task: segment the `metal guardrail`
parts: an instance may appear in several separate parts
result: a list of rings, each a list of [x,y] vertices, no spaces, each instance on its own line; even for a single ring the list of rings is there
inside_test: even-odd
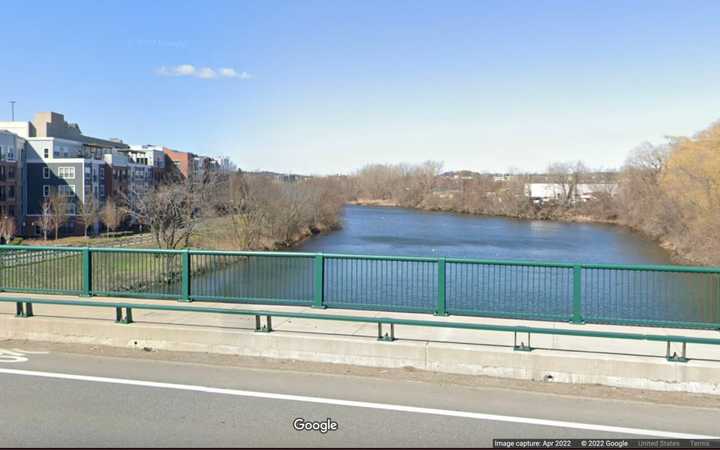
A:
[[[34,316],[33,304],[111,308],[115,309],[115,323],[130,324],[134,322],[132,310],[149,310],[254,316],[255,320],[255,332],[273,332],[272,317],[378,324],[377,339],[390,342],[396,340],[395,325],[438,328],[463,329],[481,331],[507,332],[513,334],[513,350],[518,351],[531,351],[535,349],[530,345],[531,334],[651,341],[667,343],[665,357],[670,362],[688,362],[687,344],[720,345],[720,339],[692,336],[664,335],[603,331],[584,330],[580,328],[570,329],[454,322],[407,319],[388,317],[375,317],[261,310],[248,310],[225,308],[135,303],[105,302],[70,300],[54,300],[19,297],[0,297],[0,302],[16,303],[16,317],[28,318]],[[671,350],[673,343],[682,345],[681,355]],[[518,334],[527,334],[527,344],[523,341],[518,345]],[[261,317],[265,317],[264,325]]]
[[[283,252],[264,252],[114,248],[0,246],[0,290],[10,292],[110,296],[258,304],[277,304],[316,307],[477,316],[541,320],[708,329],[720,329],[720,267],[702,267],[646,265],[584,264],[447,258],[401,257]],[[38,252],[57,257],[37,259]]]

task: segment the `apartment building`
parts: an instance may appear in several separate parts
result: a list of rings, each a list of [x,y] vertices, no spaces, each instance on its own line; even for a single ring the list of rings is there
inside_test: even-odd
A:
[[[43,204],[54,191],[68,198],[68,217],[62,229],[63,233],[70,234],[82,232],[84,226],[76,214],[84,203],[93,197],[100,203],[104,202],[109,194],[104,155],[116,148],[128,148],[127,145],[118,140],[96,138],[84,135],[77,124],[66,122],[62,114],[51,112],[43,112],[35,115],[33,121],[22,127],[22,131],[27,130],[25,163],[26,181],[26,199],[24,210],[26,217],[24,233],[28,235],[42,235],[40,224]]]
[[[188,152],[164,148],[164,152],[168,160],[166,168],[166,173],[170,176],[180,176],[184,178],[202,177],[208,174],[219,170],[220,164],[214,158],[203,156]]]
[[[23,206],[23,159],[26,140],[18,135],[8,131],[0,131],[0,218],[9,217],[13,219],[18,233],[22,231],[21,229],[24,221]]]
[[[142,195],[150,190],[158,180],[165,168],[164,153],[154,148],[137,148],[141,146],[133,146],[129,149],[116,149],[105,155],[105,160],[112,172],[112,192],[132,198],[133,196]]]
[[[44,234],[40,224],[43,203],[55,192],[67,197],[69,206],[67,219],[61,230],[62,234],[82,233],[85,227],[78,214],[84,204],[94,198],[100,206],[112,196],[130,201],[145,194],[160,180],[169,174],[180,177],[197,177],[221,167],[215,159],[156,145],[128,145],[118,139],[100,139],[83,134],[78,124],[67,122],[63,114],[52,112],[42,112],[35,115],[32,121],[0,122],[0,218],[7,214],[16,217],[18,234],[36,236]]]
[[[127,149],[122,151],[126,153],[130,159],[136,163],[150,166],[157,170],[162,171],[165,167],[166,158],[164,150],[167,148],[159,145],[132,145]]]
[[[130,199],[132,200],[133,196],[141,196],[148,192],[154,185],[153,167],[151,166],[140,163],[129,163],[128,169],[129,183],[132,186]]]
[[[223,173],[229,173],[234,172],[238,169],[232,161],[231,161],[229,157],[220,155],[213,158],[216,162],[218,166],[219,171]]]
[[[104,155],[105,167],[105,189],[108,194],[117,198],[126,198],[130,191],[129,162],[127,155],[118,151],[112,151]]]
[[[194,154],[168,148],[163,148],[164,155],[166,156],[167,167],[166,168],[166,174],[170,177],[177,177],[188,178],[193,172],[193,160]]]
[[[129,160],[136,164],[151,168],[152,170],[152,178],[153,182],[158,182],[165,174],[167,158],[164,151],[165,147],[157,145],[131,145],[129,149],[119,150],[126,154]],[[139,166],[136,174],[141,172]],[[142,177],[137,180],[145,180]]]
[[[42,205],[49,198],[51,194],[56,192],[68,199],[68,219],[63,226],[63,232],[70,234],[82,232],[82,223],[76,215],[83,204],[93,198],[101,204],[107,199],[105,165],[103,160],[76,158],[59,158],[55,160],[38,163],[27,163],[28,187],[27,210],[27,217],[30,228],[26,232],[30,235],[41,235],[40,219],[42,214]]]

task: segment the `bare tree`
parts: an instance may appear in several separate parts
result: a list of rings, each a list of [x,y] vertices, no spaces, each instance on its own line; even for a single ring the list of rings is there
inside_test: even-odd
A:
[[[402,206],[416,207],[432,192],[443,163],[432,161],[427,161],[421,164],[373,164],[365,166],[354,174],[356,190],[356,197],[374,200],[389,200]]]
[[[115,231],[119,227],[123,220],[124,216],[124,212],[120,209],[115,201],[112,197],[109,197],[100,211],[100,216],[103,222],[109,231]]]
[[[55,239],[57,240],[59,236],[59,229],[67,220],[67,216],[69,209],[69,202],[68,198],[57,191],[52,191],[49,196],[48,199],[50,211],[52,227],[54,230]]]
[[[41,205],[41,209],[38,224],[43,232],[43,239],[47,242],[47,236],[49,231],[53,228],[53,224],[52,205],[49,197],[46,197]]]
[[[226,235],[231,238],[233,246],[243,249],[265,248],[289,245],[304,236],[339,226],[342,207],[347,196],[347,180],[340,177],[313,177],[300,182],[284,182],[271,177],[253,174],[236,174],[230,179],[229,188],[230,195],[225,210],[229,223],[226,230]]]
[[[552,186],[552,191],[557,201],[563,205],[567,205],[570,201],[573,191],[572,179],[570,175],[571,165],[567,163],[560,162],[556,162],[549,165],[546,170],[547,180]]]
[[[227,187],[223,183],[226,177],[211,175],[201,180],[197,180],[190,178],[161,184],[142,195],[135,195],[131,192],[129,196],[133,201],[126,201],[125,211],[138,222],[148,227],[158,247],[172,249],[189,246],[190,240],[198,225],[205,219],[218,213],[226,196]]]
[[[682,221],[677,220],[676,202],[668,194],[661,184],[662,174],[664,169],[671,154],[671,146],[667,145],[655,146],[649,143],[645,143],[632,150],[619,176],[618,189],[616,203],[621,221],[625,224],[641,230],[651,236],[656,238],[667,234],[677,226],[683,227]]]
[[[252,249],[259,245],[263,235],[266,231],[268,223],[267,209],[262,207],[264,203],[260,200],[263,190],[261,183],[270,184],[267,178],[254,177],[252,178],[244,174],[238,174],[230,178],[230,185],[228,203],[228,214],[231,224],[229,229],[234,245],[242,249]]]
[[[357,183],[358,191],[359,196],[371,199],[380,200],[387,200],[391,198],[393,190],[399,177],[398,168],[389,165],[377,164],[371,164],[364,167],[355,173],[354,177]]]
[[[6,244],[14,237],[16,230],[16,223],[14,217],[4,216],[0,220],[0,235],[3,239]]]
[[[94,226],[100,215],[99,203],[97,199],[93,193],[86,199],[86,201],[81,203],[79,208],[78,215],[82,218],[83,224],[83,229],[84,235],[87,239],[88,234],[87,233],[88,227]]]

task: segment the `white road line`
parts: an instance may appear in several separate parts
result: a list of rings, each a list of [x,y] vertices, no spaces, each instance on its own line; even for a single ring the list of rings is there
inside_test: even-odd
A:
[[[25,354],[36,355],[45,354],[49,354],[49,352],[47,351],[34,351],[24,350],[16,348],[14,348],[11,350]]]
[[[104,377],[79,375],[49,372],[8,369],[0,368],[0,373],[15,375],[81,381],[125,385],[199,392],[226,395],[301,402],[383,410],[454,417],[512,423],[595,431],[624,434],[683,439],[718,439],[712,436],[613,426],[522,417],[488,414],[471,412],[367,402],[273,393],[260,392],[182,384]]]

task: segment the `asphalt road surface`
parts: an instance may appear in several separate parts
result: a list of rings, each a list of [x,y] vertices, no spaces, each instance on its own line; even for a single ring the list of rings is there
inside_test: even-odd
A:
[[[519,438],[576,439],[649,437],[688,438],[720,435],[720,409],[593,398],[495,388],[486,388],[331,374],[168,361],[57,352],[31,353],[24,348],[8,347],[0,340],[0,446],[12,447],[47,446],[293,446],[492,446],[493,438]],[[337,430],[296,431],[297,418],[319,427],[336,424]]]

